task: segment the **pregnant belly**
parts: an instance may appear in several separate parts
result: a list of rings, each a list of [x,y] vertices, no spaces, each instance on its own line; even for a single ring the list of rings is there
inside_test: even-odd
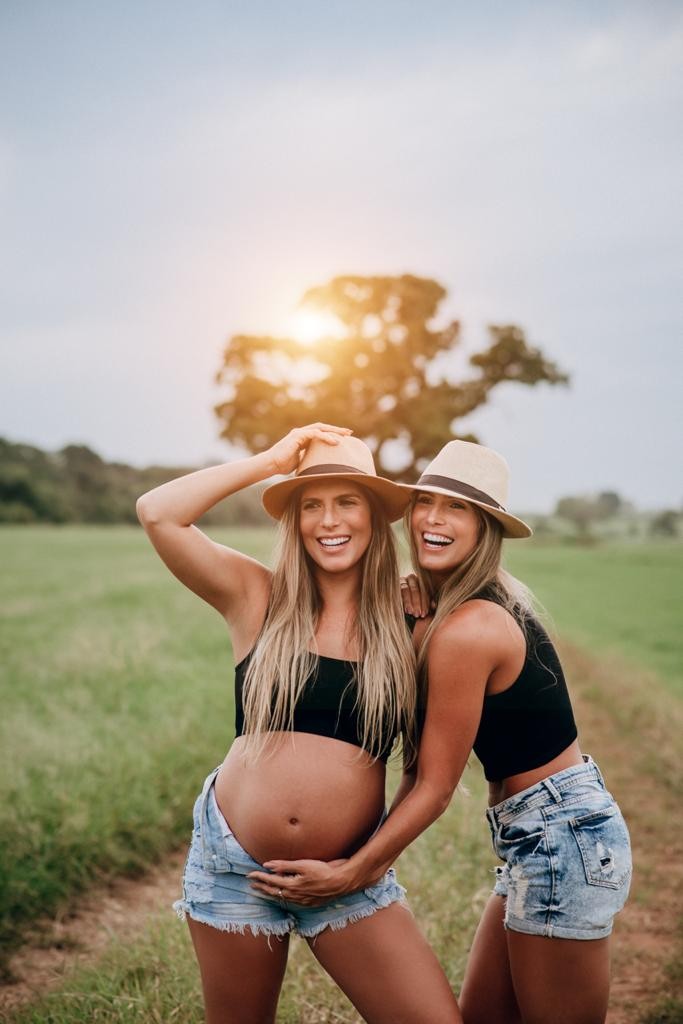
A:
[[[270,735],[265,749],[256,762],[245,756],[245,741],[242,736],[235,740],[216,779],[215,790],[218,806],[239,843],[256,860],[309,858],[327,860],[349,856],[366,841],[378,824],[384,805],[385,769],[381,761],[372,762],[368,755],[357,747],[339,740],[303,733]]]

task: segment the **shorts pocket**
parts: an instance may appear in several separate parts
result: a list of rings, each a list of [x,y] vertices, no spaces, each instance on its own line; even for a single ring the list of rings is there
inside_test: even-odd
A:
[[[588,884],[617,890],[621,888],[630,876],[632,864],[628,831],[618,806],[614,803],[593,812],[568,820],[580,852]]]
[[[502,860],[508,860],[511,854],[519,849],[525,853],[537,848],[546,839],[546,823],[537,816],[528,821],[514,820],[500,826],[498,833],[494,838],[494,849]]]
[[[203,870],[211,874],[227,873],[233,870],[233,863],[229,848],[229,842],[232,837],[225,837],[212,821],[205,815],[203,825],[200,829],[197,842],[201,855],[201,862]]]

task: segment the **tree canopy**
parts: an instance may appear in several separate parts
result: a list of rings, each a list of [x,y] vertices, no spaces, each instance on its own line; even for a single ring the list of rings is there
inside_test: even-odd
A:
[[[478,440],[473,435],[457,433],[457,422],[487,401],[492,390],[504,381],[527,385],[567,383],[568,377],[538,349],[528,345],[523,331],[515,325],[489,326],[489,347],[461,360],[462,372],[454,380],[453,369],[461,342],[461,326],[457,320],[438,327],[433,323],[447,290],[435,280],[410,275],[378,277],[340,276],[305,293],[301,306],[334,316],[341,330],[308,346],[294,339],[237,334],[228,341],[216,381],[225,388],[226,398],[215,407],[221,426],[221,436],[254,452],[268,447],[295,426],[319,420],[351,427],[374,450],[379,472],[396,479],[412,480],[447,440],[457,437]],[[397,439],[404,442],[408,462],[399,472],[387,465],[385,443]]]
[[[591,539],[591,527],[595,524],[633,511],[633,507],[617,493],[613,491],[604,491],[597,494],[565,496],[558,499],[555,508],[555,515],[574,524],[580,539]]]

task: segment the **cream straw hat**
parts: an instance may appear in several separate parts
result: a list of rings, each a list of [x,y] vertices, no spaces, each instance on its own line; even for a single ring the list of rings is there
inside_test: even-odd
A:
[[[503,457],[493,450],[478,444],[455,439],[446,444],[428,466],[414,485],[398,485],[412,491],[426,491],[431,493],[457,496],[483,509],[501,523],[504,528],[503,536],[510,538],[523,538],[532,535],[532,529],[520,519],[506,511],[509,481],[509,468]]]
[[[262,494],[262,501],[265,509],[275,519],[281,518],[290,498],[295,490],[314,480],[335,478],[348,479],[372,491],[378,497],[390,522],[400,518],[410,501],[410,494],[399,485],[377,475],[372,454],[368,446],[360,439],[350,436],[339,436],[337,445],[330,445],[319,439],[312,440],[306,449],[294,477],[267,487]]]

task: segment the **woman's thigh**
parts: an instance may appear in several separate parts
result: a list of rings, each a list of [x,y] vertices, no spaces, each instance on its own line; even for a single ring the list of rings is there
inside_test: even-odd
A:
[[[489,899],[477,928],[469,956],[459,1001],[464,1024],[521,1024],[521,1018],[511,975],[506,932],[504,926],[505,902],[501,896],[492,895]]]
[[[399,903],[395,903],[339,930],[326,929],[309,942],[314,955],[351,1001],[368,1024],[458,1024],[462,1021],[454,994],[434,953],[419,929],[410,911]]]
[[[247,929],[244,934],[220,930],[209,925],[197,922],[188,917],[188,924],[200,968],[207,1024],[272,1024],[275,1020],[278,999],[286,966],[290,936],[254,935]]]
[[[507,930],[506,935],[512,981],[524,1024],[546,1024],[551,1020],[556,1024],[603,1024],[607,1011],[610,979],[609,960],[609,938],[586,940],[552,938]]]
[[[609,986],[609,939],[575,940],[532,935],[504,928],[505,905],[502,896],[492,895],[489,900],[474,938],[460,998],[464,1024],[548,1024],[602,1024],[606,1015]]]

